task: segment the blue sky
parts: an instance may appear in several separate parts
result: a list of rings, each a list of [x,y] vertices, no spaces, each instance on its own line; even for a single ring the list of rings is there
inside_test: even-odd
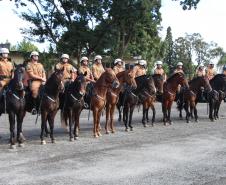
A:
[[[226,25],[224,25],[226,17],[226,0],[201,0],[196,10],[183,11],[179,3],[171,0],[162,0],[162,6],[161,10],[162,16],[162,25],[163,29],[159,34],[164,38],[166,34],[166,30],[168,26],[171,26],[174,40],[175,39],[180,36],[184,36],[186,32],[187,33],[200,33],[206,42],[214,41],[226,51]],[[23,36],[20,32],[20,28],[28,26],[28,23],[22,20],[14,13],[12,9],[14,8],[13,3],[8,0],[0,1],[0,13],[1,21],[0,38],[0,42],[5,42],[7,39],[10,43],[15,44],[23,39]],[[35,43],[41,50],[46,49],[48,45]]]

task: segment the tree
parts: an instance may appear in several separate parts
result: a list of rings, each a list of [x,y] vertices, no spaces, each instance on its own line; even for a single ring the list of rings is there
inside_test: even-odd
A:
[[[175,1],[180,1],[180,5],[182,6],[183,10],[191,10],[193,8],[197,9],[195,8],[197,8],[197,4],[201,1],[199,0],[172,0]]]
[[[24,38],[21,42],[17,43],[17,45],[12,46],[10,50],[25,52],[39,51],[37,46],[36,46],[29,41],[28,41],[25,39]]]
[[[225,66],[226,64],[226,53],[223,53],[219,60],[217,65],[220,66]]]
[[[165,54],[164,52],[164,57],[163,61],[166,66],[168,66],[168,73],[171,74],[172,74],[175,68],[176,63],[175,65],[176,59],[175,61],[174,45],[171,29],[171,27],[169,27],[168,26],[167,31],[166,37],[164,43]]]

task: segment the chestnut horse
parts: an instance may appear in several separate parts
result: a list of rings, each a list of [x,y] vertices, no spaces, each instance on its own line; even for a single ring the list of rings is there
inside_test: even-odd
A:
[[[162,102],[163,120],[165,127],[167,121],[170,125],[172,124],[171,117],[171,108],[174,101],[176,97],[176,94],[178,89],[178,85],[185,86],[187,89],[188,87],[188,83],[186,79],[184,74],[180,72],[173,74],[172,76],[168,78],[166,82],[164,83],[163,90]]]
[[[47,81],[44,88],[44,92],[41,96],[41,105],[40,103],[41,111],[41,133],[40,137],[41,141],[41,144],[46,144],[46,142],[44,139],[44,131],[46,131],[47,127],[47,121],[48,121],[50,129],[50,134],[51,142],[54,143],[55,143],[55,139],[53,135],[54,123],[55,116],[58,110],[59,106],[59,93],[63,91],[64,87],[63,80],[64,77],[63,76],[64,68],[55,71],[50,77]]]
[[[215,94],[209,93],[212,89],[209,83],[209,81],[207,77],[201,76],[203,77],[196,77],[189,81],[189,89],[182,89],[180,93],[179,94],[179,103],[178,108],[180,111],[180,118],[182,118],[182,113],[181,113],[183,106],[186,112],[186,118],[187,124],[190,120],[190,118],[193,114],[194,113],[195,120],[197,123],[198,119],[197,110],[196,106],[200,99],[202,99],[203,94],[202,89],[203,87],[206,92],[207,90],[210,97]],[[190,106],[190,111],[189,109]]]
[[[84,96],[86,91],[86,87],[87,83],[84,75],[81,73],[82,74],[78,74],[77,78],[72,82],[69,83],[67,87],[65,87],[64,95],[60,98],[60,101],[63,106],[61,108],[62,122],[66,124],[64,125],[68,125],[67,122],[69,119],[69,140],[72,141],[73,141],[78,138],[79,126],[79,118],[84,105]],[[74,129],[72,132],[72,127],[74,124]]]
[[[126,82],[126,85],[131,86],[132,86],[132,88],[136,89],[137,84],[136,86],[135,76],[133,72],[133,70],[128,70],[120,72],[115,76],[118,78],[120,85],[118,88],[114,88],[116,89],[111,88],[107,91],[106,108],[106,121],[105,126],[106,134],[109,134],[109,116],[110,118],[110,129],[113,134],[115,132],[114,125],[114,114],[115,108],[119,98],[119,93],[123,91],[123,86]]]
[[[111,68],[107,68],[105,71],[96,82],[94,85],[93,92],[91,99],[91,109],[93,112],[93,125],[94,123],[93,133],[95,138],[101,136],[100,129],[100,120],[101,114],[105,106],[106,102],[106,98],[107,90],[112,87],[113,89],[119,87],[119,82],[114,72]]]

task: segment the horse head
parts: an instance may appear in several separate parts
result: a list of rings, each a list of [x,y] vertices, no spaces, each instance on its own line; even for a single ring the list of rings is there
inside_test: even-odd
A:
[[[111,68],[107,68],[103,74],[102,73],[102,78],[106,79],[105,80],[106,85],[107,83],[107,86],[114,88],[118,88],[120,84],[114,72]]]
[[[77,73],[77,77],[73,83],[74,83],[74,88],[75,86],[74,90],[77,90],[81,96],[84,96],[86,92],[87,81],[86,81],[85,77],[87,74],[88,73],[82,74],[84,73]]]
[[[158,94],[163,94],[163,89],[164,79],[162,75],[158,74],[156,74],[152,75],[152,76],[154,80],[155,86]]]
[[[127,71],[123,71],[119,73],[116,75],[119,80],[121,83],[125,83],[130,86],[134,89],[138,88],[137,87],[137,85],[135,79],[135,73],[134,75],[133,70],[125,70]]]
[[[189,88],[188,82],[184,74],[184,73],[179,72],[174,75],[177,77],[176,79],[180,85],[185,87],[188,88]]]
[[[63,84],[64,77],[64,73],[63,75],[64,71],[64,67],[61,69],[56,69],[54,73],[53,73],[51,77],[53,77],[49,79],[52,79],[48,81],[51,83],[55,82],[57,86],[59,91],[62,92],[64,89],[64,82]]]
[[[15,63],[15,67],[14,76],[12,80],[12,88],[14,88],[16,90],[24,90],[24,86],[23,81],[25,77],[25,68],[22,64],[16,65]]]

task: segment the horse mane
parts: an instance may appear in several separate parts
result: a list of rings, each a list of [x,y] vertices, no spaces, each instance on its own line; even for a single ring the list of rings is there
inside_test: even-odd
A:
[[[152,77],[155,78],[159,78],[159,79],[163,80],[163,75],[159,74],[153,74]]]
[[[202,76],[198,76],[193,78],[191,78],[193,79],[189,81],[189,84],[197,81],[203,78]]]
[[[184,73],[180,72],[178,72],[170,76],[167,80],[167,82],[169,82],[173,80],[175,80],[173,79],[180,75],[184,76]]]

